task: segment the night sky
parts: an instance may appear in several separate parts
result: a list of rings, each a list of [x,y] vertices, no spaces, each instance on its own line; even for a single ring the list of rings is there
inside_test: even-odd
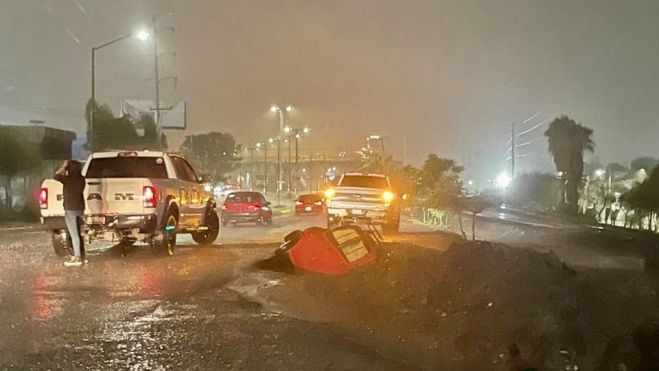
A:
[[[84,132],[83,106],[90,93],[90,47],[147,26],[152,13],[161,14],[160,25],[176,27],[175,34],[165,30],[159,36],[163,54],[161,76],[178,76],[176,89],[170,81],[162,85],[164,100],[188,100],[188,134],[214,130],[233,133],[241,143],[253,143],[276,134],[277,122],[268,109],[271,104],[294,104],[297,109],[289,120],[295,126],[310,126],[314,133],[303,141],[303,148],[323,148],[334,151],[361,147],[367,134],[377,133],[386,137],[385,145],[396,157],[417,164],[430,152],[455,158],[469,168],[468,176],[489,177],[505,168],[511,123],[516,122],[521,132],[559,114],[566,114],[595,131],[596,155],[602,163],[616,160],[625,163],[641,155],[657,155],[659,77],[659,1],[547,0],[359,1],[258,1],[0,0],[0,122],[42,118],[49,125]],[[97,99],[110,105],[117,113],[121,99],[154,99],[152,45],[131,38],[97,52]],[[552,169],[544,140],[538,140],[546,126],[540,126],[517,140],[527,144],[518,150],[520,171]]]

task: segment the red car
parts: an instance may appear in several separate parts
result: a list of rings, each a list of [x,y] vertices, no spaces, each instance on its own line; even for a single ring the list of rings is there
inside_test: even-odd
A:
[[[270,207],[270,202],[267,202],[264,196],[260,192],[246,191],[238,191],[229,193],[222,207],[221,218],[222,225],[225,226],[231,222],[235,223],[242,222],[254,222],[259,225],[264,223],[268,224],[272,224],[272,211]]]
[[[324,209],[324,199],[322,195],[318,194],[304,194],[299,196],[295,203],[295,211],[296,215],[309,214],[319,214],[323,213]]]

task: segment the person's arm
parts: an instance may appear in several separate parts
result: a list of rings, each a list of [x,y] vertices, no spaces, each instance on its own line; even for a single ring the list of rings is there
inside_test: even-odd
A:
[[[54,178],[56,180],[62,183],[66,180],[66,168],[68,164],[68,160],[65,160],[55,173]]]

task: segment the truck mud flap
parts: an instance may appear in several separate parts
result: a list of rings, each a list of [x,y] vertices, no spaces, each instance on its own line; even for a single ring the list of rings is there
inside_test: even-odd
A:
[[[281,264],[285,260],[296,272],[311,272],[331,275],[344,274],[358,267],[371,263],[377,259],[377,255],[375,247],[377,242],[371,235],[357,226],[350,225],[329,229],[315,227],[300,231],[295,231],[286,236],[282,245],[276,250],[275,254]]]

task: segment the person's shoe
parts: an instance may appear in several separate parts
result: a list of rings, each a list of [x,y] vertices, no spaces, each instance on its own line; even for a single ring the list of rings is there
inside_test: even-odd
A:
[[[69,267],[78,267],[82,266],[83,263],[82,260],[78,257],[73,256],[64,262],[64,266]]]

